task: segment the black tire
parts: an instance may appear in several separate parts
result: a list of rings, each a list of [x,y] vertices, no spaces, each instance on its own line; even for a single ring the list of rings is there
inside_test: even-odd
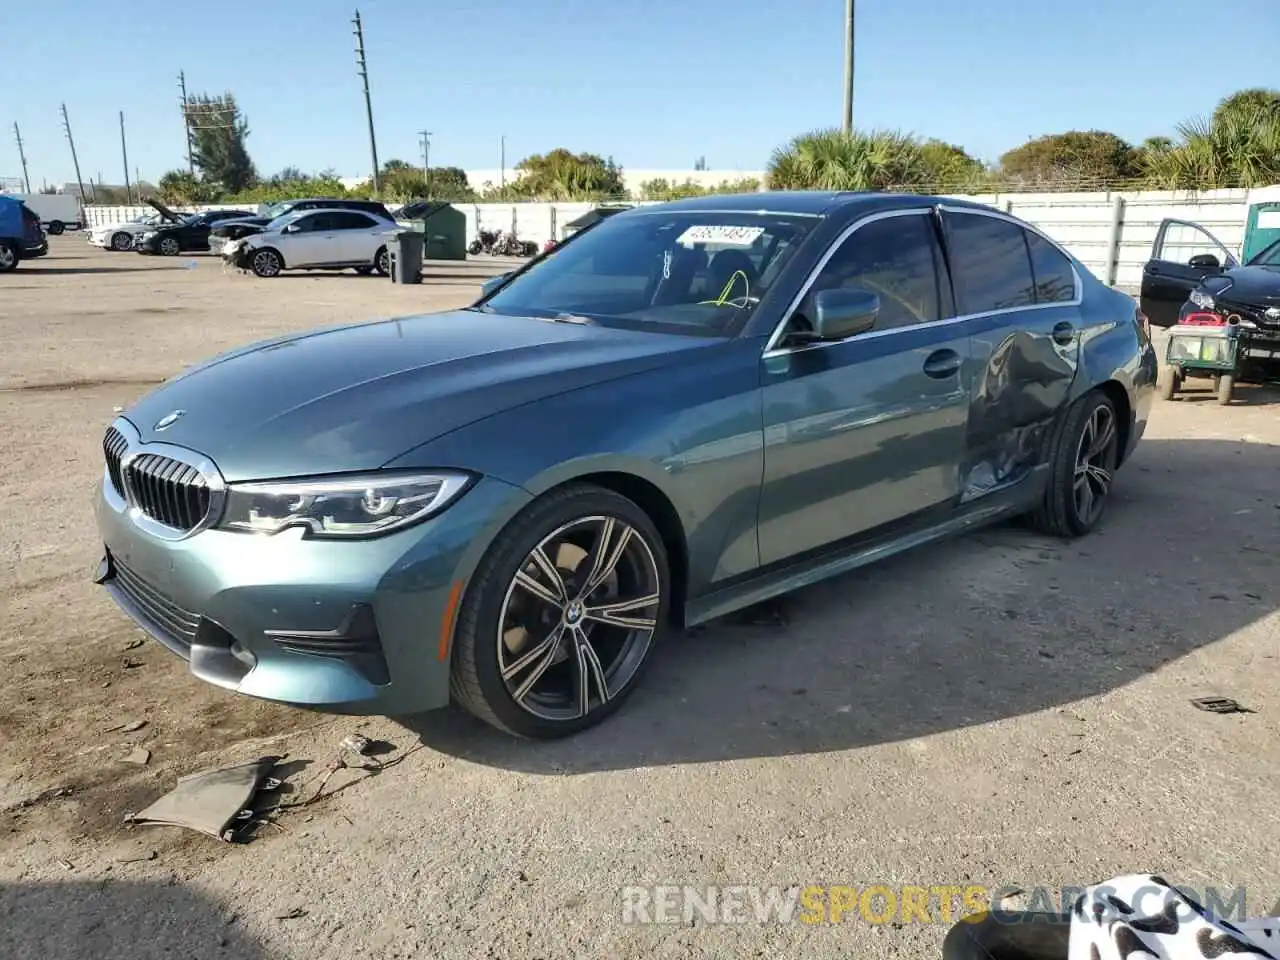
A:
[[[1080,398],[1066,412],[1053,440],[1048,485],[1041,504],[1027,516],[1031,526],[1046,534],[1068,539],[1083,536],[1095,527],[1105,511],[1119,456],[1119,419],[1114,405],[1103,391],[1094,390]],[[1088,459],[1088,466],[1082,469],[1080,462],[1086,451],[1085,441],[1093,433],[1088,449],[1098,448]],[[1109,434],[1102,440],[1106,430],[1098,425],[1104,419],[1110,423]]]
[[[64,234],[65,228],[65,224],[59,220],[54,220],[50,222],[47,233],[55,236]]]
[[[162,237],[156,245],[157,252],[164,256],[178,256],[181,252],[181,247],[180,243],[176,238],[170,237]]]
[[[19,248],[14,244],[5,240],[0,240],[0,273],[9,272],[16,270],[21,257]]]
[[[1169,367],[1162,367],[1158,375],[1157,382],[1159,396],[1163,400],[1172,400],[1177,392],[1181,384],[1181,376],[1175,368]]]
[[[480,254],[483,248],[481,242],[478,240],[474,240],[468,247],[468,253],[472,255],[476,255]]]
[[[484,556],[465,593],[455,628],[450,687],[456,703],[497,729],[525,738],[550,739],[571,735],[599,723],[617,710],[638,685],[667,623],[671,578],[665,548],[650,518],[633,501],[595,485],[577,484],[555,490],[533,502],[501,532]],[[633,603],[614,601],[619,608],[612,616],[633,618],[647,626],[608,624],[590,615],[591,609],[574,582],[580,568],[590,567],[601,530],[612,547],[623,544],[603,583],[623,596],[632,589],[641,592]],[[553,582],[532,557],[539,549],[565,588],[558,604],[526,588],[517,591],[517,573],[526,584],[532,575],[550,593]],[[511,649],[513,630],[521,646]],[[555,545],[554,557],[542,548]],[[599,603],[598,590],[587,597]],[[589,569],[582,579],[594,580]]]
[[[1217,380],[1216,387],[1217,400],[1219,404],[1224,405],[1230,404],[1233,398],[1235,382],[1235,377],[1233,373],[1226,373],[1219,376]]]
[[[362,265],[354,268],[355,273],[362,276],[367,276],[372,274],[374,270],[374,267],[370,265]]]
[[[387,277],[390,273],[390,255],[387,247],[383,246],[376,252],[372,268],[380,277]]]
[[[119,252],[126,252],[133,248],[134,242],[134,238],[128,232],[120,231],[112,235],[110,243],[110,249]]]
[[[272,248],[264,247],[250,252],[249,257],[250,266],[254,274],[261,278],[276,278],[284,268],[284,261],[280,254]]]

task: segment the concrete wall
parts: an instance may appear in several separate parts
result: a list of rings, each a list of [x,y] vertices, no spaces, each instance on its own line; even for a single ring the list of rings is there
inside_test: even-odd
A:
[[[1127,290],[1136,290],[1140,283],[1142,265],[1147,261],[1159,222],[1167,217],[1202,223],[1234,252],[1238,252],[1243,240],[1246,219],[1248,190],[1220,190],[1195,193],[1153,192],[1011,194],[964,197],[1011,213],[1039,227],[1074,254],[1101,279]],[[562,236],[563,225],[594,207],[591,203],[525,203],[517,204],[457,204],[467,218],[469,241],[479,228],[514,230],[520,238],[542,243],[552,236]],[[91,226],[103,225],[151,212],[150,207],[110,207],[90,206],[85,209]],[[1112,248],[1113,219],[1120,216],[1118,246]],[[1185,251],[1188,257],[1200,248],[1188,243]],[[230,210],[235,205],[219,205]]]

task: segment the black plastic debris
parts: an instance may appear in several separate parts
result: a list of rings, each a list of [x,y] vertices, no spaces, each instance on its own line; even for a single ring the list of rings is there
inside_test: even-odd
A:
[[[1211,697],[1194,698],[1190,701],[1193,706],[1203,711],[1221,714],[1242,713],[1253,713],[1254,711],[1241,705],[1238,701],[1227,697]]]

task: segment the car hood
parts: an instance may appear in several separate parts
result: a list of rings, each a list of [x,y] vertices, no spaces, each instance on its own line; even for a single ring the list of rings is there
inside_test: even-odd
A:
[[[630,331],[468,311],[456,311],[346,326],[278,338],[215,357],[156,388],[124,413],[146,442],[170,442],[199,451],[217,462],[228,482],[375,469],[415,447],[487,416],[556,394],[667,365],[679,357],[724,344],[716,339]],[[183,413],[163,431],[154,426],[177,410]]]
[[[1261,266],[1243,266],[1229,271],[1220,277],[1210,278],[1203,283],[1204,288],[1216,296],[1220,295],[1230,301],[1271,306],[1280,304],[1280,268]],[[1225,286],[1222,280],[1230,280],[1230,286]]]

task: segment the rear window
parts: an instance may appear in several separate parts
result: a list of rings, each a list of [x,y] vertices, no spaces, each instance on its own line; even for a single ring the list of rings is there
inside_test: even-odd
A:
[[[1024,231],[1031,257],[1037,303],[1055,303],[1070,302],[1075,299],[1075,274],[1068,258],[1042,236],[1031,231]]]

